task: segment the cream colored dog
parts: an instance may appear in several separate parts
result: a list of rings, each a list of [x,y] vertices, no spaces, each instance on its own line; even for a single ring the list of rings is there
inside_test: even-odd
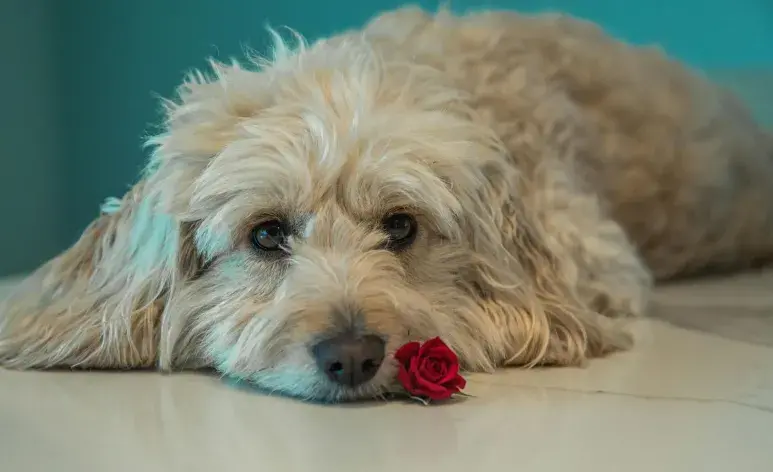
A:
[[[773,255],[773,140],[733,97],[654,50],[634,48],[611,39],[591,24],[561,16],[524,16],[506,11],[459,16],[404,9],[381,15],[363,29],[290,50],[278,39],[275,59],[240,65],[213,65],[212,77],[196,73],[180,90],[179,101],[167,103],[166,132],[150,141],[155,151],[143,179],[119,202],[112,202],[72,248],[37,271],[3,309],[0,321],[0,363],[9,368],[83,367],[124,369],[153,366],[166,371],[207,366],[283,394],[327,402],[376,396],[392,388],[396,370],[390,355],[404,342],[440,336],[458,353],[465,369],[487,372],[499,366],[570,365],[629,346],[632,340],[613,318],[644,313],[651,282],[704,271],[743,268]]]

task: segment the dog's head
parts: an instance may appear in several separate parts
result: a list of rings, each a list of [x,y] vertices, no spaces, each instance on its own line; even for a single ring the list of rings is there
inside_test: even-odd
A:
[[[212,76],[194,75],[182,88],[178,101],[167,103],[167,131],[152,140],[155,152],[144,178],[119,204],[107,209],[76,246],[35,275],[37,321],[24,320],[20,308],[12,308],[6,320],[4,346],[17,349],[5,364],[128,367],[157,364],[164,368],[210,366],[268,389],[299,397],[335,400],[377,395],[390,388],[396,372],[390,355],[405,342],[440,336],[457,351],[465,367],[484,370],[504,361],[537,362],[547,359],[552,342],[554,359],[584,356],[585,329],[559,292],[557,277],[534,276],[537,265],[548,271],[556,264],[517,205],[520,177],[495,135],[475,117],[462,93],[435,69],[381,57],[363,40],[353,37],[289,52],[280,47],[276,59],[256,70],[215,64]]]
[[[323,43],[293,54],[284,54],[257,73],[234,66],[218,68],[215,80],[199,79],[184,86],[181,103],[170,106],[168,133],[156,139],[156,161],[146,184],[166,211],[189,225],[196,252],[204,267],[168,308],[170,320],[182,331],[167,361],[173,363],[180,353],[195,351],[224,372],[249,379],[262,386],[295,395],[335,399],[380,393],[396,375],[389,356],[406,341],[441,335],[476,367],[489,367],[490,359],[482,342],[470,342],[483,326],[467,323],[459,311],[472,310],[477,287],[468,275],[474,260],[470,239],[474,226],[470,206],[493,179],[509,172],[492,131],[475,123],[458,90],[450,86],[437,71],[415,65],[381,60],[364,42],[353,39],[333,45]]]

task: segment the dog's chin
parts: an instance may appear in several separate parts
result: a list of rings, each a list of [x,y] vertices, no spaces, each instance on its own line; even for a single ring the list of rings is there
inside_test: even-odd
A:
[[[251,389],[256,390],[261,393],[292,398],[312,403],[331,404],[340,403],[363,402],[378,400],[382,400],[399,391],[399,385],[396,379],[396,369],[392,366],[384,365],[372,380],[354,387],[345,386],[334,382],[316,372],[295,372],[287,371],[257,374],[242,380],[249,384]]]

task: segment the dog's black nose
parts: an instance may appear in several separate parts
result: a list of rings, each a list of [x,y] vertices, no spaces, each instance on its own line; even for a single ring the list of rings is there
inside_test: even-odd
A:
[[[312,353],[320,370],[328,376],[331,380],[344,386],[353,387],[366,382],[374,377],[384,359],[385,353],[385,343],[383,339],[374,335],[357,336],[350,334],[343,334],[320,342],[312,347]]]

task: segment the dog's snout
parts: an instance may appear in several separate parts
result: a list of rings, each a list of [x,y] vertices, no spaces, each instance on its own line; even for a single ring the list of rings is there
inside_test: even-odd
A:
[[[385,342],[381,337],[374,335],[357,336],[350,334],[343,334],[321,341],[312,347],[312,353],[320,370],[328,376],[331,380],[344,386],[353,387],[366,382],[374,377],[383,362],[385,354]]]

